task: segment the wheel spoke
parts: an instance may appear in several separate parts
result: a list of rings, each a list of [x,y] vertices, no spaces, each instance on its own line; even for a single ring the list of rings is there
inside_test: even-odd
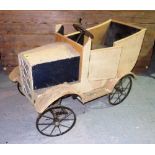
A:
[[[125,88],[129,88],[127,87],[130,86],[130,82],[129,82]]]
[[[62,124],[59,124],[59,126],[64,126],[62,127],[71,128],[67,126]]]
[[[61,123],[64,119],[65,119],[69,117],[72,113],[70,112],[69,114],[60,120]]]
[[[111,99],[116,98],[119,96],[119,91],[117,91],[112,95]]]
[[[120,84],[119,84],[118,88],[121,88],[122,90],[123,86],[122,80],[120,80]]]
[[[127,93],[126,92],[122,92],[122,96],[126,96]]]
[[[50,124],[48,125],[44,128],[40,131],[42,132],[51,126],[53,124]]]
[[[49,119],[53,119],[52,120],[54,119],[48,116],[44,115],[42,117]]]
[[[126,87],[121,90],[124,91],[124,92],[129,89],[130,85],[130,82],[129,82]]]
[[[119,95],[115,102],[114,101],[114,105],[119,99],[120,102],[120,99],[121,95]]]
[[[53,114],[55,119],[56,112],[55,109],[53,109]]]
[[[53,123],[40,123],[37,125],[53,125]]]
[[[61,107],[61,112],[62,110],[65,114],[67,112],[68,114],[67,110],[66,110]]]
[[[54,126],[50,134],[51,136],[54,130],[55,130],[56,126]]]
[[[63,121],[68,121],[73,120],[75,119],[63,119]]]
[[[113,91],[110,97],[112,99],[116,92],[116,89],[114,93]]]
[[[58,127],[60,134],[62,133],[59,126]]]

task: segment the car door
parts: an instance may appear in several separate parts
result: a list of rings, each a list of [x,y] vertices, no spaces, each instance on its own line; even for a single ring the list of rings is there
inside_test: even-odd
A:
[[[89,76],[88,74],[89,80],[104,80],[108,79],[115,78],[117,74],[118,67],[121,54],[121,47],[111,47],[107,48],[93,50],[91,51],[89,67]]]

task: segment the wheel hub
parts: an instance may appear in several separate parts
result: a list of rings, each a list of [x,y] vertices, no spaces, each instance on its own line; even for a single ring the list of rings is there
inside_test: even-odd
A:
[[[58,122],[57,120],[54,124],[56,125],[54,126],[59,126],[60,124],[59,120]]]

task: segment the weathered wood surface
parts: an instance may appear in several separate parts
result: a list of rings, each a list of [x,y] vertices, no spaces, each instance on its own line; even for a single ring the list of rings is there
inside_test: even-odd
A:
[[[152,48],[154,43],[155,35],[155,11],[96,11],[92,11],[86,10],[88,11],[0,11],[0,52],[2,57],[1,62],[5,68],[6,67],[8,72],[15,66],[18,64],[17,58],[17,54],[22,51],[26,50],[46,44],[50,43],[54,41],[54,37],[55,25],[60,23],[65,25],[65,32],[68,33],[73,31],[72,24],[74,23],[78,23],[79,18],[82,18],[87,27],[95,25],[109,19],[110,18],[133,24],[144,27],[148,29],[145,36],[143,45],[136,65],[134,69],[135,72],[139,72],[143,71],[149,66],[150,60],[152,53]]]

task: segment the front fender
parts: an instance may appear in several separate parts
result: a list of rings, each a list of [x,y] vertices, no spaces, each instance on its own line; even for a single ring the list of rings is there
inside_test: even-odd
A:
[[[14,82],[18,81],[19,83],[20,81],[20,75],[19,66],[18,66],[14,68],[9,75],[9,79]]]
[[[76,95],[81,96],[76,92],[75,91],[72,87],[72,86],[66,83],[67,84],[63,84],[56,86],[52,87],[46,90],[46,91],[39,95],[38,96],[36,100],[34,105],[36,110],[38,113],[42,113],[46,108],[60,98],[67,95],[74,94],[78,94]]]

